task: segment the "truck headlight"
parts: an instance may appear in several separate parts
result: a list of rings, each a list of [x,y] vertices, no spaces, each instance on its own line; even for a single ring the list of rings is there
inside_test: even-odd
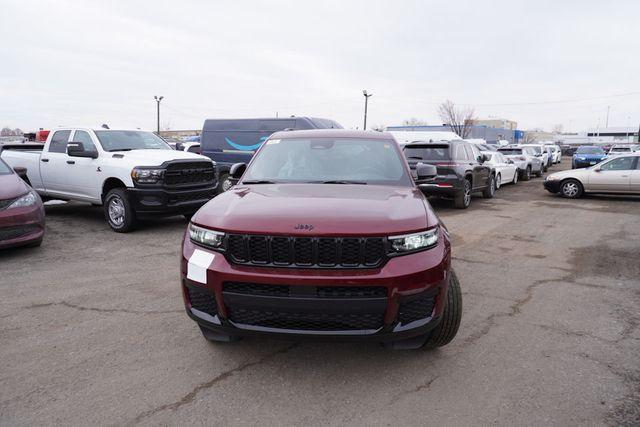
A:
[[[190,223],[189,227],[189,231],[190,239],[194,242],[208,247],[215,248],[219,248],[222,246],[225,233],[220,232],[207,229],[200,227]]]
[[[131,173],[131,177],[135,182],[143,184],[151,184],[160,182],[163,179],[165,170],[164,169],[150,168],[134,168]]]
[[[393,251],[398,253],[407,252],[430,248],[436,245],[438,241],[439,227],[436,227],[432,229],[418,233],[399,236],[392,236],[388,237]]]
[[[5,209],[10,209],[14,208],[25,207],[34,205],[37,201],[37,196],[31,191],[23,195],[18,198]]]

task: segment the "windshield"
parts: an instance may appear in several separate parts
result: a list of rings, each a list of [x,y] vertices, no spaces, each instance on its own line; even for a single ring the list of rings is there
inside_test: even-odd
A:
[[[151,132],[143,131],[112,131],[94,131],[105,151],[125,151],[143,149],[154,149],[171,150],[172,148],[160,138]]]
[[[604,152],[601,148],[597,147],[581,146],[583,147],[579,147],[576,151],[577,154],[604,154]]]
[[[404,154],[407,159],[424,160],[450,160],[449,149],[449,145],[445,144],[438,144],[440,145],[426,146],[405,146],[404,150]]]
[[[248,184],[253,182],[276,183],[286,182],[297,183],[351,183],[410,186],[412,182],[406,171],[395,142],[390,140],[312,138],[308,139],[297,139],[268,140],[254,158],[243,178],[242,183]]]
[[[523,150],[514,148],[515,149],[499,149],[499,152],[505,155],[521,155]]]
[[[13,173],[11,168],[1,159],[0,160],[0,175],[4,175],[11,174]]]

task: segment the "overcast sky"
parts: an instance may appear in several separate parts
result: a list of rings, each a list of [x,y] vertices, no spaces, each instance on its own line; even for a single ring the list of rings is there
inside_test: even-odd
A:
[[[547,129],[560,122],[570,131],[605,125],[607,106],[611,107],[609,126],[637,126],[640,122],[640,1],[393,1],[123,1],[46,1],[2,0],[0,34],[0,124],[30,130],[61,125],[92,126],[108,123],[111,127],[155,129],[155,95],[162,95],[161,126],[176,129],[200,129],[205,118],[305,115],[335,119],[347,128],[362,127],[363,88],[374,94],[369,103],[369,125],[395,125],[412,116],[438,125],[437,104],[447,99],[474,106],[480,118],[494,116],[517,121],[521,129],[540,127]]]

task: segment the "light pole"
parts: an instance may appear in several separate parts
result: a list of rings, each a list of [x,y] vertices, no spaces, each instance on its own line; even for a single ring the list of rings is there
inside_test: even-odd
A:
[[[364,118],[364,121],[363,130],[366,130],[367,114],[368,102],[368,98],[372,96],[373,96],[373,94],[369,94],[368,95],[367,90],[363,90],[363,94],[365,98]]]
[[[155,101],[156,99],[157,107],[157,133],[159,136],[160,130],[160,104],[161,100],[165,97],[161,96],[154,96]]]

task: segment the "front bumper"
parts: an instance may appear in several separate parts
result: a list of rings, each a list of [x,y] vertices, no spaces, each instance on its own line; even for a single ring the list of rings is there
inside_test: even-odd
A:
[[[545,180],[543,184],[545,189],[550,192],[555,194],[559,192],[560,190],[560,185],[561,181],[557,180],[547,180],[549,179]]]
[[[443,309],[450,271],[450,244],[444,232],[437,246],[429,250],[391,258],[382,267],[363,270],[340,270],[238,266],[230,263],[223,254],[194,245],[188,238],[184,241],[181,266],[183,295],[187,314],[200,325],[222,335],[232,336],[267,335],[284,339],[315,338],[337,340],[366,340],[380,342],[396,341],[424,335],[438,324]],[[246,293],[238,288],[246,288],[263,289],[257,293]],[[265,289],[284,290],[278,294],[266,293]],[[366,293],[375,288],[381,292],[374,294]],[[206,258],[204,267],[199,262]]]
[[[602,161],[604,160],[602,159],[580,159],[574,158],[572,163],[575,169],[576,168],[581,168],[593,166]]]
[[[208,186],[187,189],[171,190],[160,188],[128,188],[127,192],[137,214],[142,217],[147,216],[163,215],[184,214],[194,213],[216,195],[216,186]]]
[[[28,245],[42,240],[45,232],[45,214],[43,204],[39,199],[36,204],[30,206],[0,211],[0,249]]]

